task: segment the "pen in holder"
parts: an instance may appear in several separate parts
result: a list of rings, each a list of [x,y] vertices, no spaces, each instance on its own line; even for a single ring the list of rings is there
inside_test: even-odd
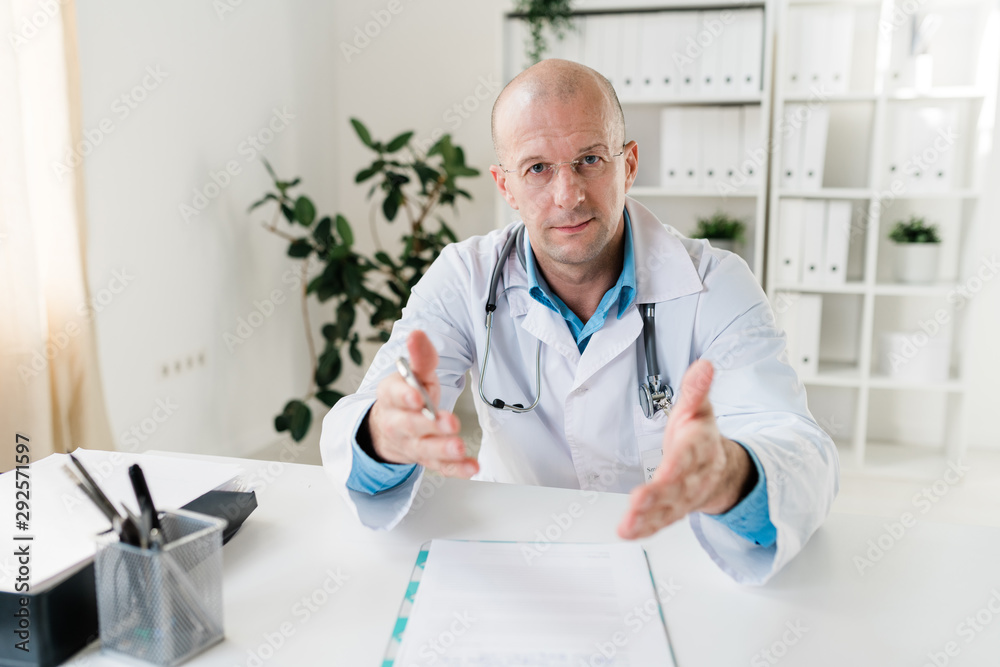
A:
[[[95,564],[99,625],[102,650],[126,655],[152,664],[167,666],[176,665],[223,639],[222,608],[222,533],[226,524],[225,520],[182,510],[160,513],[159,521],[164,543],[144,548],[121,542],[113,531],[99,535]]]

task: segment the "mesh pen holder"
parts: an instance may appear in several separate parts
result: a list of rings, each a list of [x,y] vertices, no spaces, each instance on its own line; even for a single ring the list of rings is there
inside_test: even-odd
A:
[[[176,665],[223,639],[222,606],[222,532],[227,522],[220,519],[182,510],[160,513],[160,525],[166,542],[160,550],[144,549],[120,542],[114,532],[98,535],[98,548],[95,558],[95,567],[100,637],[103,651],[121,654],[153,664],[167,666]]]

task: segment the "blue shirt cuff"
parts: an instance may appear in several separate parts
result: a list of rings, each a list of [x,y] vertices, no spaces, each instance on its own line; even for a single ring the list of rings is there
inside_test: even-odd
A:
[[[346,484],[349,489],[371,495],[390,489],[404,482],[416,470],[417,464],[401,464],[381,463],[374,460],[361,449],[357,441],[357,430],[359,423],[352,438],[352,468]]]
[[[745,449],[753,462],[758,474],[757,482],[752,491],[741,501],[729,511],[720,515],[705,515],[718,521],[742,537],[764,547],[769,547],[776,542],[776,530],[769,517],[765,471],[753,450],[737,442]]]

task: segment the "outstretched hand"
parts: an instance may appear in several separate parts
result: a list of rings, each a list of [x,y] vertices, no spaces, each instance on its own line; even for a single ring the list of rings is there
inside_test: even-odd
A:
[[[425,405],[418,391],[407,384],[401,375],[393,373],[378,384],[375,403],[369,413],[369,429],[374,450],[383,459],[391,463],[409,464],[416,463],[447,476],[469,478],[478,471],[478,462],[467,455],[465,443],[458,436],[460,425],[456,415],[439,409],[433,422],[420,411]],[[426,388],[434,405],[438,406],[441,396],[441,388],[436,371],[439,359],[436,350],[424,331],[414,330],[406,340],[412,373]]]
[[[651,481],[632,490],[630,506],[618,528],[618,535],[624,539],[635,539],[649,536],[692,512],[698,511],[714,514],[726,512],[739,502],[743,488],[752,469],[752,462],[743,447],[721,435],[708,397],[714,372],[711,362],[699,359],[690,366],[683,378],[679,400],[671,410],[663,439],[662,460]]]

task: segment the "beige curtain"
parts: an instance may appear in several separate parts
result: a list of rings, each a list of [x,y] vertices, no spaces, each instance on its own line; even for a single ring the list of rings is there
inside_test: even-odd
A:
[[[0,0],[0,129],[0,471],[13,468],[16,433],[29,437],[31,461],[79,447],[109,449],[113,446],[106,413],[97,357],[95,332],[86,281],[82,168],[66,168],[73,147],[81,145],[81,125],[74,1]]]

